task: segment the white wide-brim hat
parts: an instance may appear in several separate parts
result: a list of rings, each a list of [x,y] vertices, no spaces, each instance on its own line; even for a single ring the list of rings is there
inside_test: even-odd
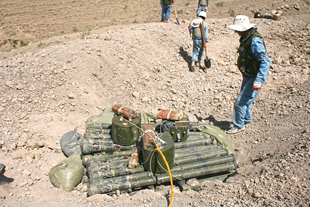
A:
[[[199,26],[202,21],[202,19],[200,18],[196,18],[198,19],[194,19],[191,23],[191,26],[195,28]]]
[[[247,16],[243,15],[239,15],[234,18],[234,21],[232,25],[227,26],[228,28],[236,31],[242,32],[254,27],[257,24],[252,24],[249,22],[249,18]]]

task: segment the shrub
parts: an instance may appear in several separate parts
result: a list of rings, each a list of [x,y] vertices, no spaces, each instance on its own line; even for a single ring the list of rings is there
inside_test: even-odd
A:
[[[228,11],[228,12],[230,16],[234,17],[235,15],[235,11],[231,9]]]
[[[215,5],[219,7],[223,7],[224,2],[219,2],[215,4]]]
[[[26,46],[29,44],[25,42],[24,43],[21,39],[20,41],[20,45],[21,47]]]

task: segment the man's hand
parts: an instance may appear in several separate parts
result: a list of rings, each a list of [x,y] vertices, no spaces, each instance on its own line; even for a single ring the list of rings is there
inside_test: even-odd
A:
[[[204,46],[205,50],[207,48],[207,44],[205,44]]]
[[[260,90],[262,86],[261,82],[255,81],[254,80],[253,86],[253,90]]]

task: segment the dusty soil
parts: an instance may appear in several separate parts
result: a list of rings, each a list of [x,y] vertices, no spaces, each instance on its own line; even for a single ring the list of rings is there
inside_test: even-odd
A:
[[[210,2],[207,22],[210,27],[208,54],[212,61],[212,67],[205,73],[198,69],[193,74],[188,68],[192,52],[192,42],[186,28],[194,16],[197,3],[184,0],[176,2],[169,23],[159,23],[161,10],[159,1],[136,1],[130,0],[118,4],[111,0],[93,1],[80,0],[68,1],[28,1],[0,1],[1,10],[0,39],[1,96],[0,115],[0,162],[6,165],[6,172],[0,179],[0,205],[8,206],[167,206],[167,199],[162,195],[149,190],[140,191],[132,196],[125,194],[109,196],[101,195],[87,197],[82,183],[69,193],[55,187],[49,182],[48,171],[65,158],[59,144],[62,135],[78,126],[79,133],[84,134],[86,119],[117,103],[127,103],[138,111],[155,113],[161,108],[182,109],[194,119],[196,115],[203,122],[218,126],[225,131],[231,126],[233,103],[240,89],[241,76],[235,65],[237,56],[238,36],[225,26],[232,23],[233,15],[242,14],[249,15],[265,38],[268,52],[272,62],[267,81],[252,107],[253,123],[246,126],[246,130],[230,137],[235,146],[235,153],[239,166],[236,173],[225,181],[205,182],[199,191],[177,192],[172,206],[309,206],[310,180],[309,146],[310,124],[310,99],[309,94],[310,56],[310,6],[304,1],[224,1]],[[281,21],[253,18],[253,11],[269,14],[276,8],[283,10]],[[176,12],[180,25],[176,24]]]

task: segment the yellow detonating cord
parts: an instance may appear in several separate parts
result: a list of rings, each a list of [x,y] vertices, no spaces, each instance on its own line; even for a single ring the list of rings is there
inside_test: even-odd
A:
[[[174,197],[173,182],[171,173],[169,165],[164,155],[156,143],[154,143],[156,147],[156,150],[159,151],[159,152],[161,155],[165,163],[170,177],[171,189],[171,199],[168,207],[171,207],[173,202]]]

